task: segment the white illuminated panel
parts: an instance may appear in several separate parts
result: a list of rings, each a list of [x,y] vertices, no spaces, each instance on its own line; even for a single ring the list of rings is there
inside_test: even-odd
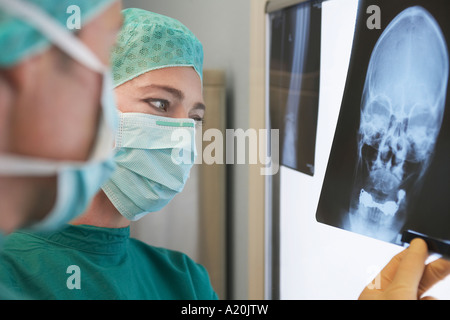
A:
[[[280,200],[280,299],[357,299],[362,290],[396,253],[402,251],[402,247],[316,222],[315,216],[341,104],[345,85],[351,50],[357,9],[357,0],[331,0],[322,3],[322,39],[321,76],[317,133],[315,175],[311,176],[285,167],[281,167]],[[440,299],[450,299],[450,278],[436,286],[428,293]]]

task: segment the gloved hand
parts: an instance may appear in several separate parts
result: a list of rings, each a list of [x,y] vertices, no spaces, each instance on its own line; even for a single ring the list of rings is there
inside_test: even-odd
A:
[[[435,284],[446,277],[450,272],[450,261],[440,258],[426,265],[425,262],[428,257],[428,251],[427,246],[424,240],[418,238],[411,241],[410,246],[395,256],[391,260],[378,275],[376,283],[380,283],[379,288],[376,288],[372,285],[366,287],[360,295],[359,300],[429,300],[434,298],[429,296],[423,297],[421,296]]]

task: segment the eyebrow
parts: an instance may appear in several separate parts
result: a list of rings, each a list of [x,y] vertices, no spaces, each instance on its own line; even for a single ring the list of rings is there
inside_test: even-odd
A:
[[[194,109],[199,109],[205,111],[206,107],[204,104],[199,102],[200,103],[196,103],[193,108]]]
[[[183,100],[185,96],[184,96],[183,92],[175,88],[169,86],[163,85],[150,84],[150,85],[143,86],[142,88],[147,88],[160,89],[165,91],[173,95],[176,99],[181,100]],[[199,109],[205,111],[206,107],[204,103],[199,102],[194,105],[193,109]]]
[[[184,95],[183,92],[175,88],[168,86],[163,85],[159,85],[151,84],[152,85],[147,85],[142,88],[154,88],[163,90],[171,94],[176,98],[179,100],[183,100],[184,99]]]

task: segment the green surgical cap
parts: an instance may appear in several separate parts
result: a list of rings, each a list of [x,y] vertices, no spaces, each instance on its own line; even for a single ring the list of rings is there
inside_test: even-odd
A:
[[[51,45],[50,41],[33,26],[0,8],[0,67],[9,67],[14,65],[26,58],[42,52]],[[74,12],[69,7],[75,5],[80,9],[81,27],[102,12],[110,5],[117,0],[22,0],[22,2],[29,3],[40,8],[46,14],[69,31],[78,31],[77,29],[70,30],[67,26]]]
[[[130,8],[122,11],[124,19],[123,26],[118,37],[118,41],[111,58],[114,83],[116,87],[149,71],[168,67],[185,66],[189,66],[193,67],[200,77],[202,82],[203,56],[203,48],[201,43],[196,37],[188,28],[178,21],[172,18],[140,9]]]

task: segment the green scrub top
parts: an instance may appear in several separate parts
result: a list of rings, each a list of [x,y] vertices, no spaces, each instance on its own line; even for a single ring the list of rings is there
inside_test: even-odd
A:
[[[61,231],[50,233],[15,232],[6,238],[0,256],[0,283],[23,298],[40,299],[63,299],[67,300],[82,299],[86,300],[97,299],[119,299],[123,300],[134,299],[156,299],[173,300],[194,299],[209,300],[218,298],[211,285],[208,274],[204,267],[196,263],[186,255],[176,251],[151,246],[130,237],[130,228],[103,228],[91,226],[75,226],[69,225]]]

